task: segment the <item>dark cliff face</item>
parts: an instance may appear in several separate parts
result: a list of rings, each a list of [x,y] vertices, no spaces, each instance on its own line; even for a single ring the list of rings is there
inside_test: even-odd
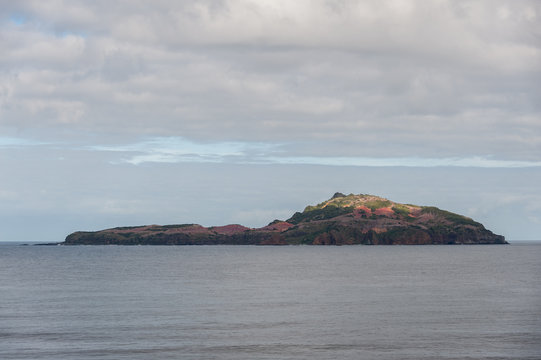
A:
[[[104,245],[110,244],[135,245],[217,245],[221,244],[240,245],[288,245],[295,244],[318,245],[346,245],[355,244],[380,245],[472,244],[506,244],[504,237],[494,234],[479,223],[469,218],[433,207],[425,207],[401,204],[371,195],[346,195],[337,192],[332,198],[318,205],[306,207],[304,211],[295,213],[290,219],[283,221],[276,220],[263,228],[252,229],[239,225],[231,225],[207,228],[194,224],[161,226],[157,225],[115,228],[94,232],[76,232],[68,236],[64,244],[69,245],[83,244]]]

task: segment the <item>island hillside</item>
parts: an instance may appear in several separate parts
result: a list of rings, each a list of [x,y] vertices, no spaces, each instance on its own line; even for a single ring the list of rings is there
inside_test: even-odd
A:
[[[332,198],[314,206],[308,206],[301,212],[297,212],[286,221],[276,220],[262,228],[250,228],[240,225],[205,227],[195,224],[169,225],[152,225],[129,227],[120,227],[92,232],[76,232],[68,235],[63,244],[68,245],[216,245],[350,245],[354,244],[377,245],[471,244],[506,244],[504,237],[493,233],[477,222],[467,217],[433,207],[397,203],[374,195],[345,195],[337,192]]]

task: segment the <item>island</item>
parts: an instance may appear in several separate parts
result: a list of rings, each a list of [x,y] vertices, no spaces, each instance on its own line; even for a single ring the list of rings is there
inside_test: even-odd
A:
[[[333,197],[317,205],[307,207],[301,212],[297,212],[287,220],[275,220],[262,228],[250,228],[236,224],[221,226],[206,227],[195,224],[165,225],[153,225],[121,227],[97,231],[79,231],[68,235],[62,245],[352,245],[356,244],[371,245],[419,245],[484,244],[507,244],[504,237],[493,233],[481,224],[467,217],[431,206],[421,206],[397,203],[378,196],[335,193]]]

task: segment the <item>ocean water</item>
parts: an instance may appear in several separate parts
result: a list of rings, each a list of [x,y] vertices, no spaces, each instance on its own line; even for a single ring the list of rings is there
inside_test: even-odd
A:
[[[286,359],[541,359],[541,245],[513,245],[506,246],[354,246],[332,247],[291,246],[281,247],[227,246],[158,247],[150,246],[0,246],[0,359]]]

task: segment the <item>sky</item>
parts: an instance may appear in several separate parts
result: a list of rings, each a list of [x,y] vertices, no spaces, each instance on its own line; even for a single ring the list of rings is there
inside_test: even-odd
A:
[[[469,216],[510,240],[541,240],[541,2],[533,0],[401,0],[297,0],[109,1],[0,0],[0,241],[62,241],[70,232],[131,225],[197,223],[207,226],[234,223],[259,227],[329,198],[336,192],[375,194],[398,202],[434,206]]]

